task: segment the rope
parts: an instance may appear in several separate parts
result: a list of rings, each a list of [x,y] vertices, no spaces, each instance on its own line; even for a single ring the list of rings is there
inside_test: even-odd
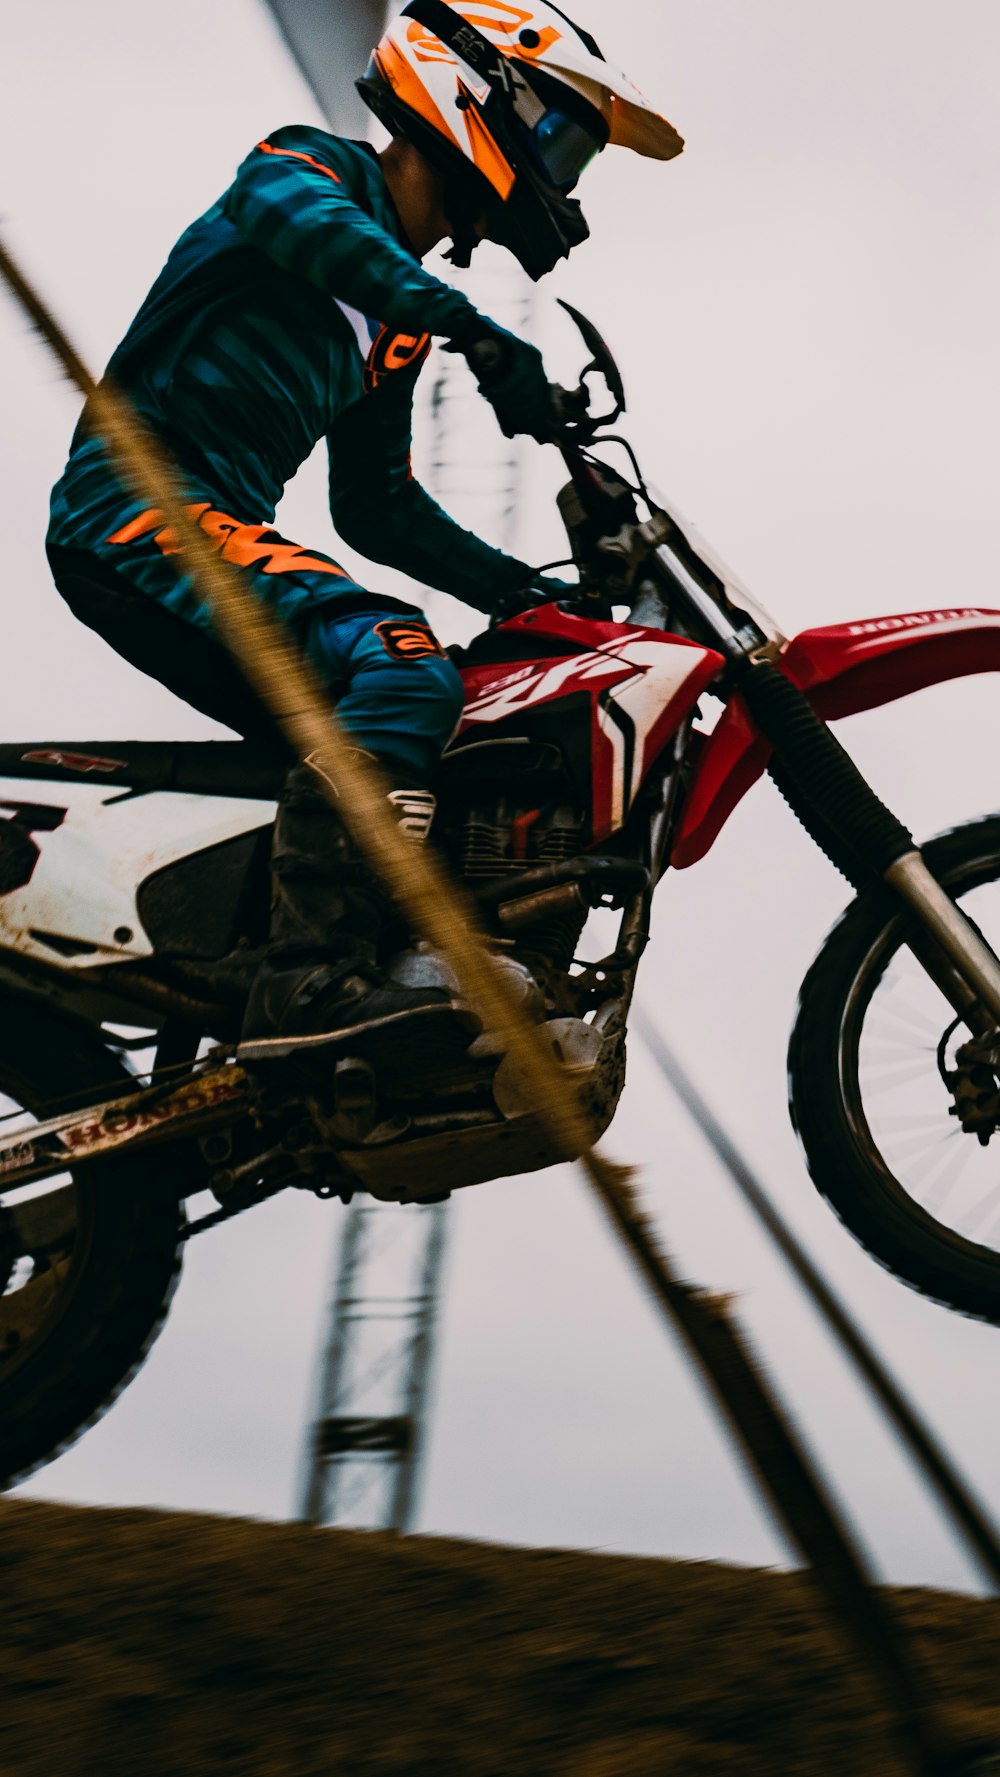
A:
[[[950,1458],[882,1362],[872,1344],[812,1262],[691,1079],[642,1006],[633,1004],[632,1021],[649,1053],[719,1156],[737,1187],[771,1237],[833,1335],[883,1407],[944,1506],[988,1582],[996,1590],[1000,1585],[1000,1543],[996,1530],[964,1482]]]

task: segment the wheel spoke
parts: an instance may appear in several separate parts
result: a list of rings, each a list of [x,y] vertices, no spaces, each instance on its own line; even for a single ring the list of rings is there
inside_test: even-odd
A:
[[[941,1122],[941,1112],[918,1116],[913,1114],[880,1116],[878,1120],[878,1126],[881,1131],[927,1129],[939,1127]]]
[[[904,1054],[912,1056],[917,1055],[937,1055],[937,1041],[924,1043],[904,1039],[898,1034],[891,1038],[882,1034],[878,1040],[871,1041],[866,1045],[870,1053],[883,1055]]]
[[[883,1095],[889,1091],[897,1090],[902,1086],[926,1075],[928,1065],[924,1061],[916,1060],[904,1067],[898,1067],[890,1074],[883,1074],[877,1083],[870,1084],[864,1090],[864,1097],[868,1099]],[[866,1064],[866,1073],[880,1071],[876,1068],[868,1069]]]
[[[964,1219],[966,1232],[979,1239],[984,1224],[989,1218],[992,1210],[997,1206],[1000,1199],[1000,1186],[994,1184],[990,1191],[967,1211]]]
[[[875,981],[857,1040],[856,1088],[861,1112],[875,1150],[909,1196],[931,1217],[968,1239],[982,1242],[987,1226],[994,1236],[1000,1224],[1000,1183],[996,1179],[999,1133],[991,1147],[983,1148],[972,1133],[963,1132],[952,1113],[953,1101],[939,1073],[938,1050],[953,1014],[912,953],[901,950]],[[963,907],[990,941],[990,931],[1000,932],[1000,898],[993,882],[960,897]]]
[[[916,1009],[896,999],[889,1001],[883,999],[879,1006],[879,1018],[894,1022],[906,1027],[914,1028],[925,1034],[929,1040],[933,1037],[936,1042],[936,1030],[934,1018],[927,1013]],[[914,985],[911,975],[909,985]]]
[[[923,1205],[928,1212],[938,1216],[943,1212],[963,1174],[967,1171],[974,1152],[972,1147],[966,1140],[956,1154],[953,1162],[940,1177],[927,1194]]]
[[[931,1149],[937,1151],[951,1144],[961,1132],[954,1125],[933,1136],[926,1134],[916,1135],[905,1141],[892,1141],[891,1152],[894,1163],[913,1155],[918,1155]]]

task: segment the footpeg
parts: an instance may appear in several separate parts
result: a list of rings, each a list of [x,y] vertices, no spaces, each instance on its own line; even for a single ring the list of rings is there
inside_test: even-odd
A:
[[[349,1056],[337,1061],[334,1068],[333,1089],[333,1113],[329,1121],[332,1131],[341,1139],[351,1142],[363,1142],[375,1126],[377,1115],[377,1085],[374,1071],[371,1065],[361,1057]]]

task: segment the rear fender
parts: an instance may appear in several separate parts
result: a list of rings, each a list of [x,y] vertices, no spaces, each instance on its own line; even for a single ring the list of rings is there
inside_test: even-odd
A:
[[[1000,669],[1000,612],[982,609],[954,609],[879,617],[801,632],[787,644],[775,665],[806,694],[819,717],[830,720],[885,704],[938,682]],[[717,725],[704,744],[691,784],[670,860],[675,869],[688,867],[706,854],[734,808],[766,768],[771,749],[759,733],[742,698],[731,699]]]

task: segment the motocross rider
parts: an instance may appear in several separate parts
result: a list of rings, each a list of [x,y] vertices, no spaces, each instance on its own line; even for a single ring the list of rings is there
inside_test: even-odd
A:
[[[453,264],[464,268],[484,235],[506,247],[536,281],[589,235],[573,189],[589,161],[610,141],[662,160],[680,153],[682,141],[584,32],[545,0],[413,0],[388,28],[357,88],[392,136],[384,152],[304,125],[280,128],[253,147],[226,193],[182,235],[107,368],[175,460],[188,510],[244,583],[290,630],[335,699],[339,723],[394,783],[390,798],[404,829],[419,839],[429,827],[435,801],[427,786],[461,713],[462,681],[418,608],[362,586],[324,552],[290,543],[270,528],[283,487],[322,437],[328,439],[332,523],[351,548],[491,613],[506,599],[531,605],[560,589],[451,521],[411,475],[410,442],[413,388],[434,336],[467,358],[505,433],[547,437],[552,396],[539,351],[478,312],[463,294],[422,269],[420,259],[449,236]],[[399,1056],[421,1054],[453,1022],[446,993],[388,983],[375,961],[388,899],[306,764],[288,775],[274,830],[271,940],[250,992],[241,1054],[253,1060],[373,1032]],[[170,529],[122,486],[85,412],[53,498],[47,550],[57,586],[75,614],[129,660],[198,708],[247,736],[271,733],[269,720],[214,635]]]

